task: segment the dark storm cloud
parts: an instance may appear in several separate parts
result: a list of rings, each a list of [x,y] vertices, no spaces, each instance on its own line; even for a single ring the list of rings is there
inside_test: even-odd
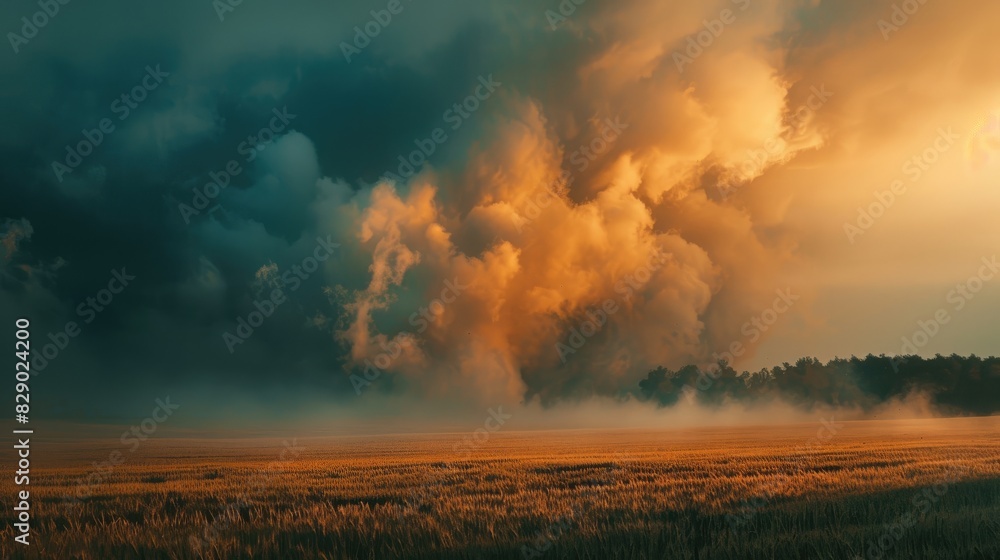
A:
[[[232,355],[220,336],[254,309],[256,273],[270,262],[285,270],[312,253],[320,231],[312,207],[318,195],[316,181],[330,173],[355,185],[374,182],[416,138],[436,126],[445,103],[463,94],[483,63],[483,44],[495,32],[481,24],[477,7],[409,4],[373,45],[347,63],[339,45],[370,19],[368,3],[335,6],[322,2],[238,6],[220,22],[210,3],[138,6],[119,2],[69,3],[15,53],[8,48],[0,68],[5,125],[0,135],[0,215],[3,219],[5,258],[0,297],[5,310],[33,318],[33,336],[39,349],[73,320],[82,330],[35,378],[38,390],[52,394],[42,411],[80,415],[103,409],[126,412],[134,396],[200,386],[254,391],[304,385],[336,393],[349,389],[327,322],[337,320],[321,274],[314,274]],[[178,208],[233,159],[242,169],[220,196],[186,224]],[[136,279],[95,316],[77,312],[123,267]],[[93,142],[104,118],[114,126],[72,171],[53,171],[53,163],[67,164],[67,146],[74,152],[88,136]],[[252,138],[269,125],[276,109],[296,116],[248,163]],[[16,34],[38,6],[24,2],[3,7],[1,22]],[[334,255],[329,264],[345,284],[364,285],[366,272]],[[142,83],[149,70],[168,75],[152,89]],[[142,101],[130,98],[140,85]]]

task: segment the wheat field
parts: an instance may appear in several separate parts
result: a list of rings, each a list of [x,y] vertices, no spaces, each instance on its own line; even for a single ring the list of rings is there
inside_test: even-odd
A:
[[[834,430],[821,431],[822,423],[780,427],[711,428],[676,431],[571,431],[495,433],[468,453],[457,455],[453,448],[463,433],[362,438],[305,437],[281,439],[152,438],[133,454],[112,439],[45,445],[32,467],[32,545],[13,544],[12,480],[3,481],[4,529],[0,557],[62,559],[315,558],[319,559],[662,558],[720,559],[809,558],[1000,558],[1000,422],[995,418],[945,420],[840,422]],[[107,460],[118,449],[126,458],[110,468]]]

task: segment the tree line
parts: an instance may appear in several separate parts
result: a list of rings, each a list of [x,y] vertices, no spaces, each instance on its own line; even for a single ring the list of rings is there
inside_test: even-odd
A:
[[[641,397],[663,406],[670,406],[682,400],[694,401],[704,404],[720,404],[728,399],[741,401],[762,400],[779,397],[788,402],[803,406],[822,405],[870,408],[896,397],[902,397],[917,390],[928,395],[932,404],[947,412],[958,414],[989,415],[1000,411],[1000,358],[951,355],[928,358],[912,355],[895,357],[869,354],[863,358],[835,358],[825,363],[815,358],[801,358],[792,365],[786,362],[779,366],[754,372],[737,372],[724,360],[706,368],[690,365],[674,370],[662,366],[652,370],[639,383]]]

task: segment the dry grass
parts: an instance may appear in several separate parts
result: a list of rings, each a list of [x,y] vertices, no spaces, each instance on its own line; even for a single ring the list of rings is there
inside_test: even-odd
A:
[[[94,471],[91,461],[105,461],[118,442],[52,446],[39,452],[32,470],[33,542],[29,549],[13,544],[10,479],[0,484],[5,508],[0,557],[61,559],[176,558],[321,558],[337,559],[440,558],[855,558],[881,537],[887,542],[884,558],[1000,558],[1000,421],[986,419],[927,422],[849,422],[836,436],[807,452],[799,447],[814,439],[817,427],[688,430],[684,432],[546,432],[495,434],[473,455],[457,458],[451,450],[459,435],[359,439],[299,438],[300,456],[280,461],[281,441],[189,440],[150,440],[93,489],[93,496],[74,508],[64,503],[76,480]],[[886,525],[914,513],[915,524],[888,540]],[[914,505],[921,491],[944,490],[927,508]],[[190,542],[195,535],[206,545],[198,552]]]

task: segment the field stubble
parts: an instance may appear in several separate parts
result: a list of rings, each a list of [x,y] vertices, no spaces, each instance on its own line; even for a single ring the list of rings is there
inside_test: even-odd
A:
[[[815,445],[817,426],[716,428],[679,431],[589,431],[497,433],[472,454],[458,457],[452,449],[460,434],[363,438],[298,438],[299,456],[279,462],[282,440],[154,439],[87,491],[91,496],[74,507],[65,503],[86,476],[119,445],[117,441],[88,441],[45,446],[32,470],[32,543],[29,548],[13,543],[12,479],[0,483],[4,521],[0,557],[62,559],[171,558],[475,559],[506,558],[584,559],[695,558],[1000,558],[1000,419],[846,422],[834,437]]]

